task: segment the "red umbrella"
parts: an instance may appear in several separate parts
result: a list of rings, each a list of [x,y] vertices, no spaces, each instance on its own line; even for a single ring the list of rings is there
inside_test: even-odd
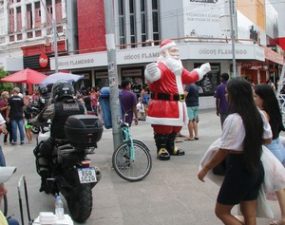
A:
[[[0,80],[2,82],[21,83],[34,84],[38,84],[42,82],[47,76],[37,71],[28,68],[23,70],[22,70],[10,75],[5,77]]]

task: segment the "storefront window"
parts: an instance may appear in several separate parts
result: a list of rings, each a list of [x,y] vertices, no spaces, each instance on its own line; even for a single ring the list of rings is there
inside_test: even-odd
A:
[[[152,0],[152,11],[153,33],[153,40],[155,40],[155,41],[160,39],[159,21],[159,17],[158,13],[159,13],[158,7],[158,3],[157,0]],[[157,45],[160,43],[156,42],[154,43]]]
[[[131,44],[132,42],[131,48],[136,47],[136,26],[135,11],[135,7],[134,0],[130,0],[129,2],[130,18],[130,28]]]
[[[91,75],[90,71],[88,72],[84,71],[80,72],[82,71],[75,71],[77,72],[73,72],[73,74],[83,75],[84,77],[84,78],[79,80],[75,85],[76,85],[76,89],[78,90],[85,89],[83,88],[91,89],[92,84],[91,79]]]
[[[213,96],[216,88],[219,85],[220,81],[220,75],[221,67],[219,63],[211,63],[211,72],[210,72],[204,76],[204,77],[201,81],[197,82],[197,84],[199,87],[199,95],[202,96]],[[194,68],[199,68],[197,67],[201,66],[201,63],[194,63]]]
[[[120,42],[120,46],[121,44],[120,48],[125,48],[126,41],[125,32],[125,17],[124,8],[124,4],[123,0],[119,0],[118,6],[119,10],[119,30]]]
[[[95,86],[100,88],[104,87],[109,86],[108,76],[108,72],[107,70],[104,70],[100,71],[96,71],[95,74]]]
[[[146,8],[145,5],[145,0],[141,0],[141,5],[140,3],[141,11],[141,41],[144,42],[147,40],[147,20],[145,8]],[[144,46],[147,44],[143,43],[142,46]]]

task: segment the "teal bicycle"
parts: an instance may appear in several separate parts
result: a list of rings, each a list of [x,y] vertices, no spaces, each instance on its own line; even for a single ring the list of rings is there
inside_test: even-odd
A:
[[[149,148],[141,141],[132,138],[130,133],[129,126],[126,122],[121,122],[120,128],[123,142],[118,147],[114,152],[112,158],[113,167],[114,169],[120,177],[128,181],[139,181],[143,179],[150,173],[152,166],[152,161]]]

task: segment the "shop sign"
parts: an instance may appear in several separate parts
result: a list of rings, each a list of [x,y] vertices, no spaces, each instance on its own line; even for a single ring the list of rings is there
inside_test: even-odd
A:
[[[42,53],[41,53],[39,57],[39,64],[41,68],[46,68],[48,65],[48,56],[46,54]]]
[[[95,53],[89,54],[91,53],[85,54],[83,54],[68,56],[59,57],[58,60],[58,65],[59,69],[68,69],[85,68],[99,66],[105,66],[107,62],[107,55],[104,51],[104,53],[99,52],[101,53]],[[51,66],[51,70],[52,68],[53,70],[55,65],[54,58],[51,58],[50,62]]]
[[[204,43],[206,44],[198,44],[200,45],[194,44],[190,44],[183,46],[179,46],[181,58],[182,59],[232,59],[233,54],[232,53],[232,46],[229,44],[208,44]],[[264,51],[261,47],[254,45],[236,44],[235,49],[235,55],[236,59],[253,59],[257,60],[264,61]]]
[[[224,49],[220,48],[212,49],[203,48],[199,50],[199,54],[202,55],[215,55],[213,56],[220,55],[232,55],[232,50],[230,49]],[[246,49],[236,49],[235,52],[236,55],[247,55],[247,53],[248,53]]]
[[[141,61],[143,62],[148,61],[152,61],[156,60],[159,56],[159,52],[158,49],[154,52],[149,52],[131,53],[133,52],[129,53],[123,55],[123,60],[121,60],[125,62],[126,63],[130,63],[136,61],[136,62]]]
[[[6,71],[15,71],[22,70],[24,68],[23,63],[23,57],[3,57],[3,59],[0,55],[1,59],[0,57],[0,69],[2,69]]]
[[[263,64],[264,63],[256,62],[241,62],[240,64],[243,70],[244,69],[260,69],[264,67]]]
[[[75,66],[79,67],[84,65],[84,66],[88,67],[88,65],[90,65],[94,64],[95,60],[92,58],[88,59],[72,59],[65,61],[59,62],[59,66],[66,67],[70,67],[71,65],[71,67]]]
[[[141,68],[137,68],[139,69],[122,69],[122,76],[125,77],[131,77],[142,76],[143,72],[143,69]]]
[[[284,61],[284,57],[271,49],[267,47],[264,47],[265,57],[267,59],[278,64],[283,65]]]
[[[230,43],[192,43],[182,44],[177,41],[177,46],[180,52],[180,58],[183,60],[203,59],[206,60],[220,60],[218,59],[227,60],[232,59],[232,47]],[[107,53],[105,50],[104,52],[92,53],[68,56],[59,57],[58,60],[59,69],[73,69],[80,68],[97,67],[102,66],[106,67],[108,63],[107,58]],[[155,62],[160,55],[159,49],[158,45],[153,47],[145,47],[141,48],[131,49],[118,50],[116,56],[116,60],[117,65],[141,64],[146,63]],[[252,59],[262,61],[264,61],[264,49],[259,46],[251,44],[236,44],[235,53],[237,59]],[[51,69],[54,69],[54,58],[51,58],[50,63],[51,65]]]
[[[183,11],[184,37],[192,37],[215,38],[219,38],[224,37],[225,30],[223,22],[220,17],[227,15],[227,11],[228,7],[225,0],[183,0],[183,7],[184,13]]]
[[[108,71],[96,71],[95,73],[96,79],[103,78],[107,78],[108,76]]]

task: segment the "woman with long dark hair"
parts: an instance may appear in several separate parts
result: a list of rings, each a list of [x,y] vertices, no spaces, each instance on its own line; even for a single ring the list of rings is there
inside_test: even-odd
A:
[[[229,114],[224,123],[223,128],[220,147],[213,157],[198,173],[198,178],[203,181],[207,173],[227,157],[227,167],[225,176],[217,198],[215,212],[218,218],[226,225],[239,225],[243,224],[250,225],[256,225],[256,201],[260,187],[264,177],[264,170],[261,162],[262,146],[263,142],[271,138],[271,131],[264,131],[264,119],[254,103],[253,96],[253,91],[249,82],[241,78],[236,78],[229,81],[227,85],[228,100],[229,106]],[[231,214],[232,209],[236,204],[240,204],[241,211],[244,217],[244,224]]]
[[[270,124],[272,131],[273,136],[272,139],[273,139],[271,143],[266,145],[266,146],[281,163],[285,166],[285,148],[279,139],[279,135],[281,130],[285,131],[282,121],[282,117],[279,106],[274,90],[270,85],[266,84],[255,85],[255,91],[254,96],[256,105],[261,109],[266,116]],[[270,224],[285,225],[285,189],[277,190],[276,193],[281,213],[281,219],[278,221],[274,221]]]
[[[282,143],[280,142],[279,137],[280,132],[285,130],[282,121],[282,117],[279,106],[276,96],[272,87],[266,84],[259,84],[261,85],[256,85],[255,90],[255,96],[254,94],[256,104],[266,115],[271,127],[273,135],[272,139],[273,139],[271,143],[265,146],[279,159],[279,160],[284,166],[285,164],[285,149]]]

